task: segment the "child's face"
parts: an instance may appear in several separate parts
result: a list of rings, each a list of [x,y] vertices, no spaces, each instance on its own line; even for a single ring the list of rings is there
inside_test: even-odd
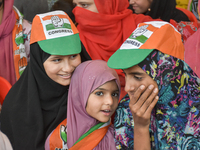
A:
[[[81,63],[81,59],[80,54],[77,54],[73,55],[68,55],[64,56],[58,55],[51,55],[43,64],[45,70],[47,75],[54,81],[64,86],[66,86],[70,84],[71,78],[74,71],[77,66]]]
[[[76,6],[84,8],[93,12],[99,13],[98,12],[98,11],[95,4],[94,0],[73,0],[73,4]]]
[[[118,105],[119,95],[119,90],[117,85],[115,81],[113,80],[108,82],[107,82],[93,91],[89,96],[87,103],[86,110],[89,115],[97,120],[101,122],[108,122],[112,115],[115,111]]]
[[[146,72],[137,65],[130,68],[126,69],[123,70],[125,74],[125,78],[126,82],[125,87],[125,91],[129,94],[133,95],[136,90],[142,85],[143,85],[147,88],[150,84],[154,85],[155,88],[158,88],[157,83],[147,74],[146,73]]]

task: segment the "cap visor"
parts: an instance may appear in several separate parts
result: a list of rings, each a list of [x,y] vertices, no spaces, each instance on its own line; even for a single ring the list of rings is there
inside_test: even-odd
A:
[[[117,50],[109,59],[107,63],[107,64],[110,68],[119,69],[127,69],[133,66],[138,64],[144,60],[154,49],[119,49],[121,50]]]
[[[81,52],[81,44],[79,36],[79,34],[76,34],[72,35],[63,37],[55,38],[46,40],[38,41],[39,46],[40,46],[43,51],[52,55],[68,55],[77,54]]]

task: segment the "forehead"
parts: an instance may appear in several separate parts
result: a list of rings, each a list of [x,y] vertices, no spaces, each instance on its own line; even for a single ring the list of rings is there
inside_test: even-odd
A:
[[[115,90],[119,90],[117,84],[115,80],[112,80],[108,81],[102,85],[97,88],[98,89],[102,89]]]
[[[142,68],[141,69],[138,65],[134,65],[136,66],[133,66],[127,69],[124,69],[124,70],[126,73],[137,72],[145,73]]]

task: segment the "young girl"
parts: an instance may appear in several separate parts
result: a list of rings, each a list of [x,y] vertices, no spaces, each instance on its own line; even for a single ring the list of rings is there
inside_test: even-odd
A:
[[[81,46],[78,32],[75,26],[68,16],[62,11],[55,11],[47,13],[36,15],[32,23],[31,38],[30,62],[19,80],[13,86],[7,95],[2,106],[1,119],[1,126],[2,132],[6,134],[11,142],[13,149],[43,150],[45,141],[49,134],[66,118],[68,89],[74,70],[81,62],[80,51],[81,53]]]
[[[114,141],[114,137],[113,128],[111,124],[111,117],[117,107],[119,98],[120,89],[120,85],[117,73],[116,74],[115,70],[108,67],[105,61],[101,60],[91,60],[93,61],[88,61],[81,64],[77,67],[72,77],[68,94],[67,125],[65,129],[61,126],[60,130],[67,132],[67,140],[66,138],[62,141],[67,141],[67,145],[70,150],[86,149],[103,150],[107,149],[112,150],[116,149]],[[51,142],[51,138],[49,138],[46,143],[45,149],[54,149],[59,147],[55,145],[52,146]]]
[[[118,150],[119,149],[133,149],[146,150],[150,149],[154,150],[173,149],[198,149],[200,146],[200,133],[199,129],[200,119],[200,106],[199,108],[200,100],[200,80],[190,67],[182,60],[170,55],[154,49],[145,49],[145,47],[137,49],[127,42],[131,40],[135,42],[142,37],[144,38],[144,34],[138,35],[135,39],[135,31],[121,47],[108,61],[108,66],[117,69],[122,69],[126,77],[126,83],[125,90],[130,94],[121,100],[116,111],[114,124],[115,128],[115,137]],[[157,98],[153,100],[149,99],[133,100],[137,99],[139,91],[144,91],[150,83],[151,85],[149,88],[157,87],[154,92],[158,92],[159,100]],[[145,35],[148,35],[146,30]],[[148,25],[147,28],[152,26]]]

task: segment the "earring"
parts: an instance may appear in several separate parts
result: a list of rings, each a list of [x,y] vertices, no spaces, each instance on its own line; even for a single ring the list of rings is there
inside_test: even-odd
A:
[[[149,13],[151,10],[151,8],[148,8]]]

